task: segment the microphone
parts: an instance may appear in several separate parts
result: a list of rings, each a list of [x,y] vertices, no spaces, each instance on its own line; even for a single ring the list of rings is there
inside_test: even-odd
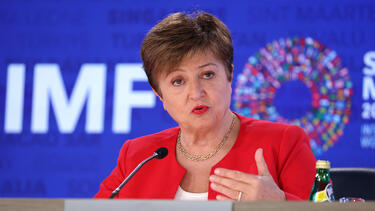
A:
[[[110,199],[114,198],[125,185],[137,172],[144,164],[151,160],[155,158],[160,159],[162,159],[168,155],[168,149],[164,147],[161,147],[154,152],[153,155],[142,161],[128,176],[118,187],[114,190],[109,198]]]

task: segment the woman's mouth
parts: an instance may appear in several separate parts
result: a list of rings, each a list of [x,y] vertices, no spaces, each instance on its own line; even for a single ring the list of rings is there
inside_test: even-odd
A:
[[[206,112],[209,108],[210,107],[203,105],[199,105],[201,106],[197,106],[193,108],[192,112],[195,114],[202,114]]]

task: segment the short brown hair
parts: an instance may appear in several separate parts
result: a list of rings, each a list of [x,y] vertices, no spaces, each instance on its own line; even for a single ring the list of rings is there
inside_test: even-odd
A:
[[[164,72],[172,72],[175,67],[178,66],[185,56],[193,54],[197,52],[203,52],[207,50],[211,51],[217,58],[221,60],[226,68],[226,74],[230,82],[232,78],[233,48],[231,35],[224,23],[214,16],[208,13],[202,11],[191,14],[180,12],[172,14],[164,19],[150,30],[143,41],[141,48],[141,56],[143,63],[143,67],[147,75],[150,86],[161,95],[157,82],[157,78]]]

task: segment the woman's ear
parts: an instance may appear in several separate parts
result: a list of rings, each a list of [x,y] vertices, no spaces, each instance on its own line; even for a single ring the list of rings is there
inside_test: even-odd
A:
[[[164,110],[166,110],[164,102],[162,97],[160,93],[160,96],[159,94],[153,87],[152,89],[153,91],[158,98],[159,98],[163,105]]]
[[[231,77],[230,84],[230,94],[232,94],[232,88],[233,76],[234,66],[232,63],[231,67],[232,67],[231,75],[230,79]]]
[[[158,95],[160,94],[153,88],[152,89],[153,91],[158,98],[163,102],[163,100],[161,96],[162,95]]]
[[[231,67],[232,65],[231,78],[231,83],[233,80],[233,75],[234,69],[234,65],[232,63]]]

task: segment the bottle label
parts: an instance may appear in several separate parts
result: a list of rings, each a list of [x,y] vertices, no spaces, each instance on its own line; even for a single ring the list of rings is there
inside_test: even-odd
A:
[[[328,199],[329,202],[335,201],[334,195],[333,193],[333,189],[331,183],[327,184],[327,185],[325,189]]]
[[[334,201],[334,199],[333,190],[331,185],[332,184],[328,183],[324,190],[316,192],[314,195],[313,200],[315,202],[324,202],[328,201],[329,202]]]

